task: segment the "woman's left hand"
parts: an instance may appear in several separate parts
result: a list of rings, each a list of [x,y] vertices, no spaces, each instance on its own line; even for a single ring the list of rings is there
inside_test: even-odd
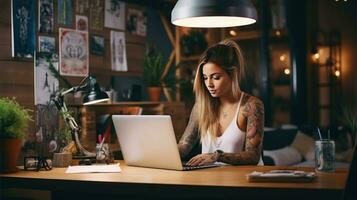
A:
[[[196,166],[207,165],[212,164],[217,161],[218,158],[218,154],[214,153],[203,153],[205,154],[200,154],[190,159],[186,164],[189,166]]]

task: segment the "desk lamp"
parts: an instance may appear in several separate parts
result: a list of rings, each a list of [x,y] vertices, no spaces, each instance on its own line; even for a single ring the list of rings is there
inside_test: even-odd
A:
[[[58,110],[62,112],[62,116],[66,125],[70,128],[72,139],[74,142],[76,147],[76,151],[73,155],[73,157],[78,159],[93,158],[97,155],[96,154],[88,151],[82,146],[79,140],[79,136],[78,135],[80,130],[80,126],[76,122],[73,116],[69,113],[66,105],[64,100],[64,96],[70,93],[75,93],[81,91],[85,93],[83,100],[83,105],[88,105],[97,103],[109,100],[108,96],[105,92],[101,90],[99,84],[95,78],[90,76],[85,77],[79,85],[71,88],[65,91],[57,93],[55,97],[52,100],[55,104]]]

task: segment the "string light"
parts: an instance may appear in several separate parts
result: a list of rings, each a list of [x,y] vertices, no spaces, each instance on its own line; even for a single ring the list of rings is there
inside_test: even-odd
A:
[[[316,53],[313,53],[311,57],[313,62],[317,63],[320,58],[320,53],[318,52],[314,52]]]
[[[340,70],[336,69],[334,73],[336,77],[340,77],[341,73]]]
[[[281,34],[282,33],[278,30],[276,30],[275,33],[275,35],[279,37]]]
[[[285,68],[284,71],[285,76],[286,75],[290,75],[290,73],[291,73],[289,68]]]
[[[286,57],[285,54],[283,54],[279,57],[280,61],[283,61],[281,62],[285,61]]]
[[[237,32],[233,30],[230,30],[229,33],[231,36],[236,36],[237,34]]]

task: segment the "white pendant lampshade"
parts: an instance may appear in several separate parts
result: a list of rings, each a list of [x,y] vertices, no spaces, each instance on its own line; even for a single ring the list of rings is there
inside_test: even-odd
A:
[[[231,27],[247,25],[255,23],[257,19],[257,12],[250,0],[178,0],[178,1],[172,11],[171,16],[171,21],[174,25],[188,27],[210,28]]]

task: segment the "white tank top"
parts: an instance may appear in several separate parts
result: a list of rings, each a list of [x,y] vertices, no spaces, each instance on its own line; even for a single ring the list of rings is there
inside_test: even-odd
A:
[[[212,153],[216,151],[217,150],[222,150],[223,152],[232,153],[237,153],[243,151],[245,139],[246,137],[246,132],[245,132],[240,129],[239,128],[237,124],[237,119],[241,104],[242,99],[244,95],[243,91],[242,93],[235,114],[232,120],[221,136],[216,138],[217,139],[212,139],[212,137],[210,134],[206,134],[201,140],[202,144],[202,153]],[[262,159],[260,158],[258,165],[263,165]]]

